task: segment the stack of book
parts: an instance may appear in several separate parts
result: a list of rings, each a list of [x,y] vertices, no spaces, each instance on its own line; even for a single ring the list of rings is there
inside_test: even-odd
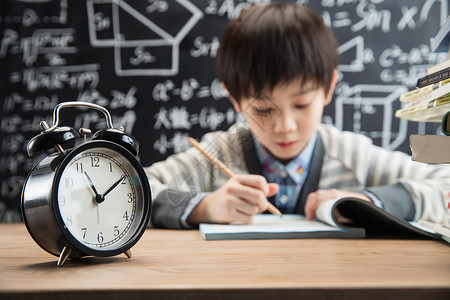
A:
[[[447,52],[447,56],[446,60],[427,69],[427,75],[417,80],[417,89],[401,95],[399,100],[405,103],[401,109],[397,110],[395,116],[413,121],[432,122],[440,122],[443,135],[422,135],[412,134],[410,137],[410,147],[413,160],[426,163],[441,164],[450,163],[450,58],[450,15],[434,38],[430,40],[430,47],[433,52]],[[444,235],[450,239],[450,201],[447,205],[447,212],[441,223],[436,223],[420,220],[419,224]],[[450,199],[450,190],[447,195]]]
[[[417,80],[416,89],[401,95],[399,101],[403,103],[402,108],[396,111],[395,116],[399,118],[403,118],[412,121],[435,122],[441,122],[442,118],[450,109],[450,75],[450,32],[450,15],[435,37],[431,39],[430,44],[431,50],[437,52],[447,52],[447,59],[444,61],[428,68],[427,75]]]
[[[441,126],[442,131],[444,135],[426,135],[412,134],[410,137],[410,147],[412,156],[412,160],[426,163],[439,164],[446,163],[450,163],[450,119],[450,112],[447,112],[442,119]]]

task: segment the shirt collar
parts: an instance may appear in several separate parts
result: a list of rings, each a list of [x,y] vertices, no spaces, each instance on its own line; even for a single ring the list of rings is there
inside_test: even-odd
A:
[[[255,146],[258,159],[262,166],[265,177],[271,182],[277,182],[282,177],[286,177],[286,173],[297,184],[302,184],[309,169],[313,151],[317,138],[317,133],[315,133],[302,151],[286,165],[284,165],[275,158],[255,139]]]

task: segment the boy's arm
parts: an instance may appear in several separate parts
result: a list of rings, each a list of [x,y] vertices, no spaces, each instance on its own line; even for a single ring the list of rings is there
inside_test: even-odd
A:
[[[383,208],[389,213],[406,220],[415,220],[422,219],[439,222],[445,213],[445,208],[449,200],[450,184],[450,165],[432,165],[413,161],[409,155],[398,151],[390,151],[374,145],[370,139],[359,134],[338,131],[334,128],[325,128],[321,133],[327,146],[327,155],[333,163],[328,165],[337,166],[343,172],[329,172],[321,178],[322,183],[326,181],[328,183],[320,185],[320,189],[327,189],[334,188],[342,190],[347,190],[349,182],[357,182],[359,186],[353,185],[352,191],[359,192],[369,192],[365,195],[373,195],[380,201]],[[351,178],[349,173],[354,174]]]
[[[374,148],[375,155],[373,155],[369,169],[370,170],[365,190],[374,195],[381,201],[384,209],[391,214],[408,221],[413,220],[423,219],[436,222],[440,222],[444,214],[446,205],[449,200],[450,184],[450,167],[445,165],[436,165],[421,163],[413,161],[410,156],[400,152],[394,152],[379,148]]]
[[[152,215],[151,222],[155,227],[176,228],[190,228],[190,225],[196,225],[200,223],[229,223],[234,222],[251,223],[254,214],[263,212],[267,209],[268,203],[267,198],[278,192],[278,184],[268,183],[261,175],[242,174],[234,175],[219,188],[208,193],[201,192],[196,193],[202,181],[194,180],[194,171],[188,177],[176,176],[172,180],[177,186],[171,188],[170,179],[169,170],[181,169],[174,164],[173,160],[185,156],[181,155],[170,157],[168,161],[158,164],[146,171],[152,184],[152,190],[156,195],[153,199]],[[183,185],[189,186],[191,190],[183,190]],[[207,173],[199,174],[199,176],[204,175],[208,177]],[[185,165],[188,158],[183,159]]]
[[[171,228],[177,229],[185,227],[181,220],[186,210],[191,210],[199,202],[196,200],[200,194],[210,192],[209,188],[212,184],[208,163],[204,159],[195,149],[188,149],[187,151],[177,154],[171,156],[165,160],[154,164],[149,167],[145,168],[149,180],[152,193],[152,200],[151,225],[156,227]]]
[[[195,148],[190,148],[184,152],[173,155],[163,161],[155,163],[145,169],[150,181],[153,202],[152,209],[151,224],[158,227],[175,228],[187,228],[187,219],[197,206],[203,202],[204,196],[217,190],[230,179],[220,169],[212,165],[210,161]],[[241,146],[240,136],[241,128],[234,124],[228,131],[208,133],[202,138],[201,145],[207,152],[220,160],[237,174],[244,174],[248,173]]]

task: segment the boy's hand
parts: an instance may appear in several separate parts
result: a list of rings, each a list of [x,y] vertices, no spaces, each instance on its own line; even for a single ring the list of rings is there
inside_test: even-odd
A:
[[[268,204],[267,198],[277,193],[279,188],[277,184],[273,183],[268,183],[264,177],[259,175],[239,174],[231,177],[224,185],[214,192],[204,197],[200,203],[193,209],[187,220],[190,224],[209,223],[230,223],[234,222],[251,223],[253,219],[253,215],[267,210]]]
[[[330,189],[328,190],[318,190],[315,192],[309,194],[306,201],[305,208],[305,215],[308,220],[313,220],[316,216],[315,212],[321,202],[328,200],[339,198],[348,197],[353,197],[358,198],[372,202],[372,201],[367,195],[360,193],[350,192],[334,189]]]

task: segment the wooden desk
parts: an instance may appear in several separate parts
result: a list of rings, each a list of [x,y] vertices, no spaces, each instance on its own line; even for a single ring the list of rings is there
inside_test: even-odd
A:
[[[179,299],[300,299],[316,298],[375,299],[450,299],[450,246],[444,242],[428,240],[402,240],[364,239],[342,240],[332,239],[308,240],[203,241],[198,231],[148,230],[132,250],[133,256],[130,260],[124,255],[108,258],[89,257],[78,260],[67,261],[63,267],[56,267],[57,258],[45,252],[34,243],[23,224],[4,225],[0,226],[0,299],[42,298],[85,299]]]

